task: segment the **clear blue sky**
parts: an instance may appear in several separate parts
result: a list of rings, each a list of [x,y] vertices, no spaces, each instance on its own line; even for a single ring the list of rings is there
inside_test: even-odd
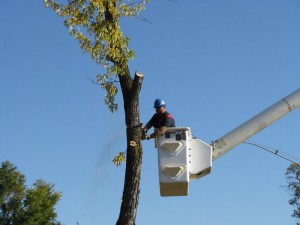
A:
[[[84,54],[63,25],[63,19],[44,7],[42,0],[0,0],[0,105],[0,161],[8,160],[16,164],[20,171],[26,175],[29,188],[39,177],[55,184],[55,189],[64,194],[57,206],[58,218],[67,225],[75,225],[77,221],[82,225],[114,224],[118,217],[122,192],[125,166],[115,168],[111,162],[116,153],[125,150],[125,127],[121,100],[119,111],[112,115],[103,103],[104,92],[86,77],[94,78],[102,69],[90,60],[88,55]],[[152,0],[143,14],[152,24],[135,19],[127,20],[122,24],[124,33],[132,38],[130,46],[135,50],[136,59],[130,63],[131,72],[138,70],[145,74],[140,101],[141,119],[145,124],[154,112],[152,106],[155,98],[160,97],[166,101],[168,111],[172,113],[178,126],[189,126],[197,137],[208,143],[220,137],[288,94],[300,87],[300,2],[296,0],[234,0],[222,1],[178,0],[174,1]],[[188,197],[162,198],[159,193],[157,154],[152,141],[143,144],[144,154],[142,170],[141,191],[137,217],[137,225],[169,224],[210,225],[294,225],[297,221],[291,217],[293,208],[287,203],[290,197],[284,187],[286,183],[284,175],[289,162],[249,145],[242,144],[213,163],[213,171],[208,177],[190,182],[190,193]],[[299,108],[251,138],[255,142],[276,148],[299,158],[300,112]]]

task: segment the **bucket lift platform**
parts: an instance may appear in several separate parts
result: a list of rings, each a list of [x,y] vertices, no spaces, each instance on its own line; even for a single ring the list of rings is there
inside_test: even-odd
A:
[[[300,89],[298,89],[279,101],[231,131],[215,141],[210,145],[198,139],[194,139],[190,127],[185,127],[169,128],[164,135],[158,136],[155,140],[155,146],[158,150],[159,179],[161,196],[184,196],[188,195],[189,185],[189,180],[202,177],[211,173],[212,161],[218,158],[236,146],[274,122],[300,106]]]
[[[177,127],[175,128],[168,128],[165,134],[156,138],[156,147],[158,150],[159,178],[160,186],[160,192],[161,196],[184,196],[188,195],[189,185],[189,180],[202,177],[210,173],[212,165],[212,147],[199,139],[194,139],[190,127]]]

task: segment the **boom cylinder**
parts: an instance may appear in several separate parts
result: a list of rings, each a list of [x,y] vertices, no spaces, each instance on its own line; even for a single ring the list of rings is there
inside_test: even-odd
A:
[[[263,129],[290,112],[300,106],[300,88],[295,91],[255,116],[244,123],[223,136],[212,143],[213,150],[212,159],[214,160],[218,158],[236,146]]]

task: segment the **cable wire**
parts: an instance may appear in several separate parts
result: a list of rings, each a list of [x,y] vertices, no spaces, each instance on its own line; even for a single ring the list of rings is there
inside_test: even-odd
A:
[[[248,141],[245,141],[241,143],[243,143],[253,145],[269,152],[284,159],[296,164],[300,164],[299,163],[300,160],[296,157],[283,152],[276,149],[273,149],[269,147],[265,146],[263,146],[263,145]],[[293,158],[295,159],[292,159]]]

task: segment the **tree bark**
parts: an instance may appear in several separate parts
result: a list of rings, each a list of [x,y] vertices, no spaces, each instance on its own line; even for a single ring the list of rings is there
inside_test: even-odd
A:
[[[141,168],[142,162],[142,156],[141,133],[141,129],[139,110],[139,95],[141,88],[143,79],[143,75],[137,72],[135,74],[134,80],[130,75],[129,69],[127,67],[125,75],[119,76],[124,103],[125,116],[126,126],[127,142],[126,161],[126,166],[125,177],[122,201],[120,212],[118,220],[116,224],[119,225],[135,225],[136,216],[140,190]]]

